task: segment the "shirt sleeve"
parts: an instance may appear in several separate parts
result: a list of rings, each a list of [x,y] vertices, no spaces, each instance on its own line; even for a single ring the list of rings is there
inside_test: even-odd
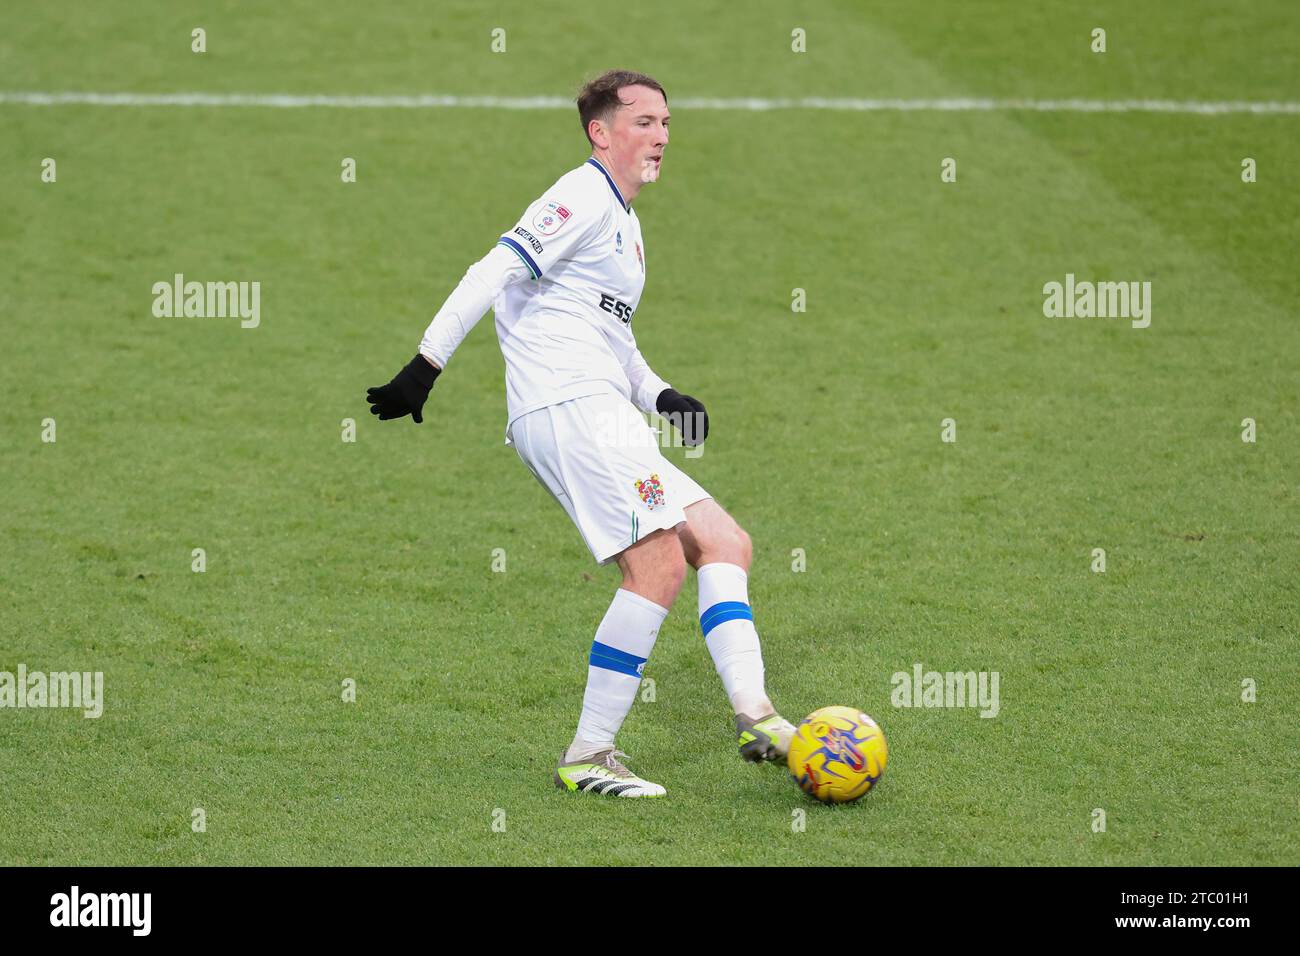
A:
[[[643,412],[655,412],[657,399],[663,390],[672,387],[651,369],[638,349],[635,349],[624,366],[631,388],[631,396],[635,405]]]
[[[420,354],[440,368],[444,368],[456,349],[493,303],[500,292],[509,284],[528,278],[529,270],[515,255],[498,244],[485,256],[471,266],[428,326],[419,347]]]
[[[541,198],[529,206],[513,228],[502,235],[498,243],[511,250],[528,268],[533,279],[539,279],[562,261],[578,257],[584,249],[602,234],[609,211],[609,203],[596,201],[589,191],[561,180]]]

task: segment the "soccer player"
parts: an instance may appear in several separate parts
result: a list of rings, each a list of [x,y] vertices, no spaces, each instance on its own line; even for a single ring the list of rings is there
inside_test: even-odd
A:
[[[384,421],[410,415],[417,424],[431,388],[458,346],[491,305],[506,368],[507,442],[571,518],[599,565],[617,561],[623,580],[595,633],[578,729],[555,771],[555,785],[571,791],[631,797],[663,797],[665,788],[635,775],[619,759],[614,739],[631,707],[659,630],[681,587],[688,564],[697,570],[700,623],[704,638],[733,709],[740,752],[749,761],[784,759],[794,729],[774,708],[765,691],[763,661],[746,588],[752,548],[748,534],[692,478],[662,455],[641,412],[656,411],[678,427],[687,445],[701,444],[708,435],[708,416],[701,402],[672,388],[651,369],[637,347],[631,326],[645,281],[647,255],[633,201],[645,185],[657,181],[669,135],[669,111],[663,86],[644,74],[613,70],[586,84],[577,98],[579,116],[591,148],[591,158],[558,179],[467,273],[428,326],[416,356],[386,385],[367,390],[371,411]]]

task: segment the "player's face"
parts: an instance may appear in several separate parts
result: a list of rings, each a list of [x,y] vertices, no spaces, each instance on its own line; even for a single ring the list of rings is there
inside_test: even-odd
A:
[[[625,105],[616,110],[610,132],[610,156],[622,179],[629,182],[649,183],[658,180],[663,155],[669,136],[668,128],[670,116],[664,97],[660,92],[647,87],[637,85],[623,88],[618,94]]]

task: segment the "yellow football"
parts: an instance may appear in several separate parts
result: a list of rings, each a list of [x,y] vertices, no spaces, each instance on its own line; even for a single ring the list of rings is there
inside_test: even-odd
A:
[[[789,771],[800,788],[825,803],[843,803],[858,799],[875,786],[885,770],[888,748],[883,732],[870,716],[854,708],[831,705],[815,711],[801,722],[791,742],[787,757]]]

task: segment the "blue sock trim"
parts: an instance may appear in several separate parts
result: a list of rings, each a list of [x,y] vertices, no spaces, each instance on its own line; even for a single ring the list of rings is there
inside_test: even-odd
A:
[[[589,661],[591,666],[598,667],[640,678],[646,659],[593,640]]]
[[[717,603],[706,610],[700,617],[700,623],[704,636],[707,637],[711,630],[722,623],[733,620],[753,620],[752,608],[747,603],[735,601]]]

